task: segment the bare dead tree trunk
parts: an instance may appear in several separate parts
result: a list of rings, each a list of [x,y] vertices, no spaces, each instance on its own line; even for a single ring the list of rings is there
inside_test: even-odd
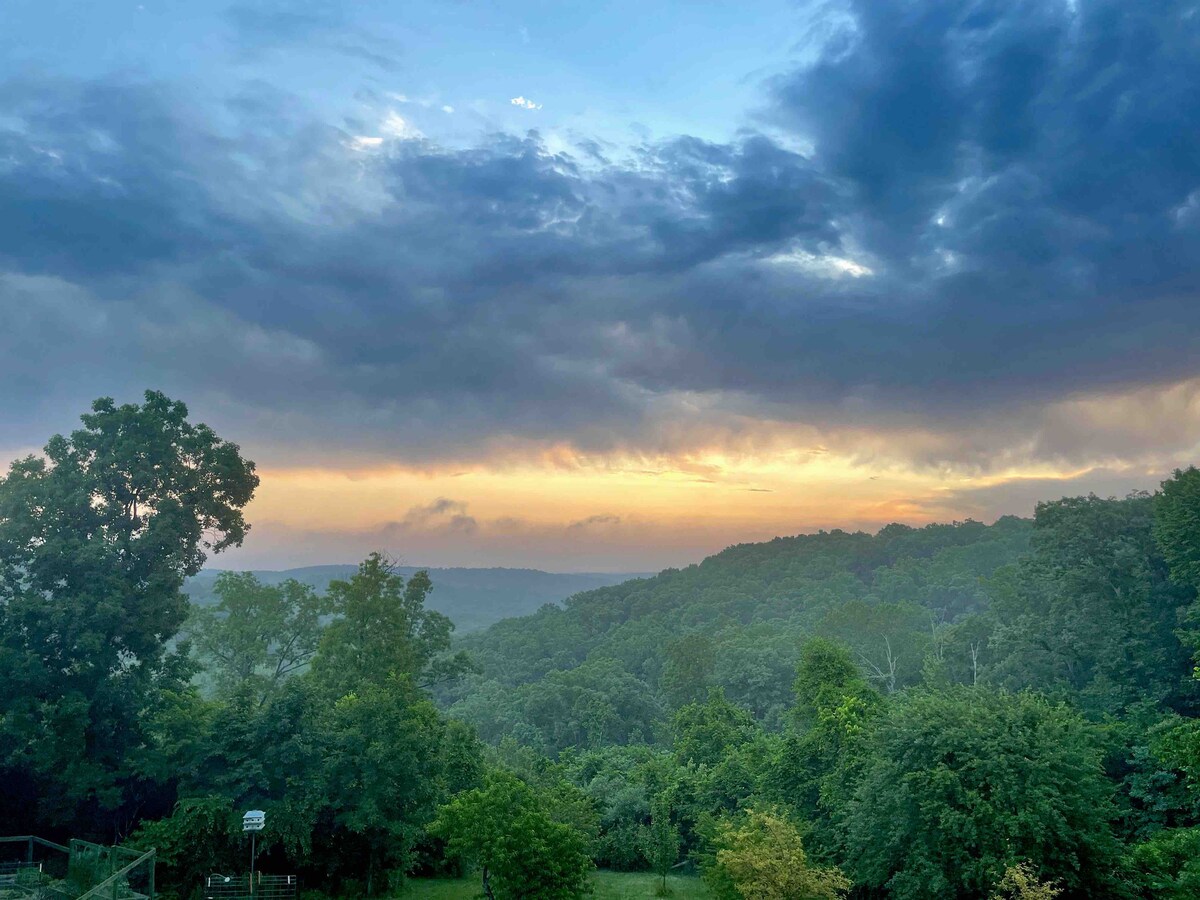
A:
[[[940,627],[943,623],[934,618],[932,612],[930,615],[931,639],[931,648],[934,659],[939,663],[943,663],[946,643],[944,637],[944,628]]]
[[[872,680],[876,680],[885,686],[887,693],[893,693],[896,688],[896,679],[899,661],[899,657],[894,654],[890,645],[890,640],[885,637],[885,659],[884,664],[887,668],[882,668],[861,652],[858,653],[859,657],[872,672],[867,677]]]

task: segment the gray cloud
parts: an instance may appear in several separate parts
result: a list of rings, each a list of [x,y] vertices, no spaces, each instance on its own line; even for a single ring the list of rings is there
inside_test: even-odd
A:
[[[196,98],[177,87],[117,79],[83,82],[29,78],[0,85],[0,294],[5,392],[0,440],[14,446],[101,391],[128,395],[151,383],[188,398],[210,419],[239,427],[280,458],[338,451],[413,460],[487,450],[512,441],[570,441],[585,448],[648,447],[762,415],[829,428],[962,430],[960,456],[973,454],[971,430],[982,417],[1036,424],[1035,453],[1062,456],[1097,432],[1086,427],[1037,425],[1042,410],[1071,395],[1163,385],[1200,375],[1200,231],[1200,55],[1194,54],[1200,23],[1184,3],[952,1],[847,3],[849,27],[812,63],[770,83],[772,128],[815,148],[809,157],[760,132],[721,145],[686,137],[642,146],[630,160],[584,147],[578,157],[550,151],[537,133],[490,136],[463,150],[407,139],[364,154],[350,146],[362,123],[323,124],[287,93],[257,84],[230,98]],[[284,31],[302,42],[327,12],[314,7]],[[1017,445],[1031,440],[1016,429],[988,432]],[[239,29],[254,31],[257,18],[234,10]],[[1120,451],[1120,423],[1104,431]]]
[[[415,506],[409,509],[402,520],[389,526],[386,530],[401,531],[425,531],[436,530],[464,534],[471,534],[478,530],[479,524],[475,518],[467,513],[467,503],[442,497],[427,504]]]
[[[622,520],[619,515],[609,514],[596,514],[571,523],[567,527],[569,531],[583,531],[600,527],[612,527],[620,524]]]

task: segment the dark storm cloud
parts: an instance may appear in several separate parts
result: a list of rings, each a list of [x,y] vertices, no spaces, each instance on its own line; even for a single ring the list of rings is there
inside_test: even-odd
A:
[[[139,265],[179,259],[185,248],[192,254],[210,247],[222,224],[192,172],[212,150],[210,136],[190,126],[182,110],[173,109],[163,92],[150,86],[106,83],[78,84],[21,79],[0,85],[0,109],[13,124],[0,130],[0,255],[16,270],[86,277],[122,268],[135,261]]]
[[[260,83],[207,105],[168,86],[114,81],[75,83],[27,79],[0,87],[0,257],[5,305],[39,300],[7,320],[9,344],[46,343],[71,307],[71,331],[88,324],[86,349],[36,371],[9,353],[0,373],[48,397],[77,382],[80,397],[154,384],[194,397],[268,438],[299,447],[357,444],[377,453],[417,456],[512,436],[596,447],[650,442],[662,422],[695,414],[676,396],[717,396],[729,411],[833,423],[937,424],[1101,388],[1124,388],[1199,375],[1200,284],[1200,18],[1187,3],[928,2],[851,4],[853,26],[829,41],[816,62],[770,84],[774,137],[750,132],[725,145],[684,137],[640,147],[632,156],[552,153],[538,135],[492,135],[463,150],[421,139],[362,144],[372,122],[318,123],[287,93]],[[234,9],[237,27],[303,39],[325,14],[317,7],[282,29]],[[3,410],[12,422],[34,414],[10,399]]]

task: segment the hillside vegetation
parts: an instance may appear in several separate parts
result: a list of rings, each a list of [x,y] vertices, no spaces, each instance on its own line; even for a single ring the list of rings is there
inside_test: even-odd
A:
[[[803,638],[816,635],[844,641],[877,687],[889,692],[920,682],[933,653],[944,667],[960,673],[970,664],[970,644],[954,626],[988,607],[988,578],[1028,553],[1034,522],[1008,516],[989,526],[974,521],[916,528],[892,524],[875,535],[834,531],[734,546],[693,566],[574,595],[562,608],[544,608],[531,616],[507,620],[459,643],[480,665],[483,673],[444,693],[452,714],[473,723],[489,741],[515,734],[546,750],[654,738],[669,710],[706,696],[714,686],[765,725],[779,728],[792,701],[792,681]],[[573,730],[563,722],[562,709],[594,704],[589,713],[592,732]]]
[[[265,810],[259,871],[298,874],[310,889],[340,897],[481,894],[496,900],[556,900],[666,892],[731,900],[999,900],[1003,898],[1190,900],[1200,895],[1200,469],[1177,470],[1154,495],[1064,498],[1039,504],[1033,518],[884,529],[873,535],[835,531],[733,547],[694,566],[595,589],[455,641],[451,619],[428,604],[438,587],[428,571],[402,572],[377,552],[326,587],[224,572],[212,584],[216,602],[196,613],[182,589],[210,556],[242,541],[258,476],[236,446],[189,420],[183,405],[151,391],[141,406],[98,401],[74,434],[52,438],[42,455],[17,461],[0,484],[0,833],[84,838],[158,850],[160,888],[193,899],[206,872],[241,872],[246,859],[241,812]],[[677,876],[699,869],[704,885]]]
[[[634,573],[551,573],[533,569],[497,568],[430,568],[396,565],[395,572],[407,578],[419,571],[428,571],[435,587],[429,599],[429,607],[451,617],[459,635],[480,629],[506,618],[530,614],[546,604],[559,604],[570,595],[598,587],[619,583],[638,576]],[[263,584],[276,585],[288,580],[294,580],[324,593],[331,581],[351,577],[357,569],[357,565],[322,565],[280,570],[253,570],[252,574]],[[193,603],[201,608],[218,602],[214,590],[221,569],[206,569],[185,581],[183,589]]]

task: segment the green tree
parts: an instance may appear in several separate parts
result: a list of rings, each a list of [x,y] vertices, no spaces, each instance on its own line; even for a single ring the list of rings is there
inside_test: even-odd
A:
[[[712,689],[706,701],[691,703],[679,710],[672,719],[672,730],[676,756],[679,761],[713,765],[720,763],[729,753],[753,739],[758,729],[750,714],[726,700],[722,689]]]
[[[322,617],[332,612],[332,602],[308,585],[289,579],[277,585],[262,584],[251,572],[222,572],[216,579],[214,593],[218,599],[217,604],[196,611],[193,627],[193,639],[202,664],[209,670],[219,691],[227,695],[239,690],[248,690],[262,702],[274,693],[283,679],[304,669],[317,651],[323,628]]]
[[[1193,900],[1200,895],[1200,827],[1161,829],[1147,841],[1133,846],[1129,853],[1130,867],[1144,896],[1153,900]]]
[[[1164,481],[1154,503],[1154,535],[1160,549],[1170,568],[1171,576],[1177,583],[1191,587],[1195,591],[1200,591],[1200,470],[1193,466],[1183,470],[1176,470],[1171,478]]]
[[[566,900],[587,894],[591,862],[584,850],[584,837],[570,826],[553,821],[543,809],[535,792],[516,776],[501,771],[488,774],[484,787],[461,793],[441,807],[428,833],[446,842],[447,856],[479,867],[484,895],[492,900]]]
[[[880,701],[878,695],[870,689],[860,667],[855,661],[847,645],[821,637],[809,638],[802,646],[794,681],[795,705],[793,719],[798,728],[806,729],[838,718],[838,711],[847,705],[847,698],[859,698],[863,707],[877,707]],[[862,725],[847,719],[843,726],[851,731],[859,730]]]
[[[595,747],[607,744],[636,743],[652,739],[661,714],[657,700],[646,684],[631,674],[616,660],[598,657],[570,670],[551,672],[540,682],[522,687],[518,694],[522,704],[524,721],[537,729],[546,748],[555,751],[571,747]]]
[[[678,860],[680,845],[680,836],[678,827],[672,822],[670,806],[665,797],[660,796],[651,803],[651,820],[649,826],[644,827],[641,840],[642,852],[652,871],[660,877],[658,892],[659,896],[667,896],[667,875]]]
[[[156,849],[157,859],[166,878],[158,887],[167,888],[184,897],[196,895],[205,876],[217,872],[240,872],[245,865],[246,859],[240,812],[236,811],[228,798],[216,796],[185,798],[178,802],[170,816],[154,821],[144,822],[130,841],[131,846],[141,849]]]
[[[863,745],[882,709],[883,697],[868,684],[847,646],[820,637],[808,639],[802,647],[795,682],[795,705],[792,716],[793,727],[784,738],[769,778],[770,794],[777,802],[788,804],[814,824],[828,826],[835,813],[845,805],[864,758]],[[836,832],[830,827],[818,827],[815,850],[829,852]]]
[[[129,757],[145,745],[143,717],[157,705],[163,687],[179,688],[191,674],[182,654],[168,653],[168,643],[186,619],[188,604],[180,589],[184,578],[199,571],[207,555],[241,543],[248,528],[242,513],[258,483],[253,464],[206,426],[189,422],[185,405],[149,391],[142,405],[115,405],[111,399],[97,400],[78,431],[50,439],[42,455],[17,460],[0,482],[0,780],[38,798],[36,811],[29,811],[43,827],[68,823],[86,804],[89,834],[104,823],[120,834],[129,824],[118,811],[138,782]]]
[[[393,676],[384,683],[367,682],[338,698],[332,707],[320,712],[315,722],[323,765],[304,790],[321,798],[334,824],[332,844],[355,849],[360,859],[352,860],[365,875],[368,895],[393,886],[406,875],[415,862],[414,849],[436,809],[443,772],[444,726],[432,704],[403,676]]]
[[[840,817],[845,824],[849,874],[870,889],[885,889],[897,900],[933,900],[985,896],[1012,864],[1027,860],[1048,878],[1059,879],[1071,896],[1120,896],[1112,875],[1119,867],[1119,848],[1109,825],[1117,813],[1101,771],[1101,747],[1093,729],[1071,710],[1033,695],[960,687],[941,693],[909,694],[892,703],[869,741],[869,756],[854,796]]]
[[[1179,609],[1191,601],[1193,590],[1173,584],[1153,534],[1155,501],[1143,493],[1120,500],[1085,496],[1038,504],[1030,558],[1015,567],[1002,571],[991,581],[993,631],[989,639],[989,653],[994,659],[987,678],[1012,688],[1070,691],[1091,715],[1120,714],[1139,702],[1166,703],[1181,711],[1195,706],[1198,686],[1192,681],[1189,649],[1178,639]]]
[[[708,694],[712,681],[716,657],[714,644],[711,638],[703,633],[693,632],[667,644],[665,651],[666,658],[659,684],[670,707],[676,709],[690,703],[700,701]]]
[[[364,682],[383,684],[396,675],[410,675],[418,686],[428,687],[457,677],[472,667],[465,653],[448,656],[453,625],[445,615],[425,608],[425,601],[433,586],[426,571],[419,571],[406,580],[395,572],[393,564],[379,553],[372,553],[348,581],[332,580],[326,592],[336,618],[325,628],[313,664],[313,675],[336,692],[350,689]]]
[[[814,866],[809,862],[798,828],[777,811],[748,809],[743,822],[737,823],[727,820],[720,821],[713,843],[716,850],[705,870],[705,879],[714,895],[722,900],[838,900],[852,885],[839,869]]]
[[[990,900],[1055,900],[1062,892],[1055,882],[1045,882],[1039,879],[1036,870],[1027,862],[1020,862],[1008,867],[1003,876],[990,896]]]

